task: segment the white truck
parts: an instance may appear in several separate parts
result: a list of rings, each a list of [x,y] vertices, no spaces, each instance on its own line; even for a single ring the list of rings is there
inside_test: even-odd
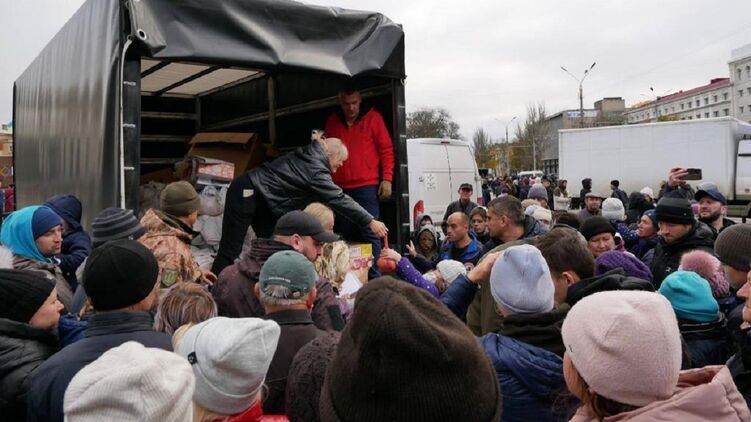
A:
[[[448,204],[459,199],[458,190],[462,183],[469,183],[473,185],[474,201],[482,206],[482,191],[480,178],[472,147],[469,143],[461,140],[433,138],[407,139],[407,147],[410,208],[411,212],[411,225],[413,229],[417,215],[428,214],[436,225],[440,225]]]
[[[559,130],[559,178],[568,180],[569,191],[577,198],[582,178],[591,178],[593,191],[610,195],[610,180],[616,179],[620,181],[620,188],[628,193],[650,186],[657,196],[660,182],[667,179],[671,167],[698,168],[702,169],[702,180],[688,182],[695,186],[705,181],[714,182],[732,205],[732,215],[746,217],[749,210],[748,204],[751,199],[751,125],[730,117],[708,119],[566,130]]]

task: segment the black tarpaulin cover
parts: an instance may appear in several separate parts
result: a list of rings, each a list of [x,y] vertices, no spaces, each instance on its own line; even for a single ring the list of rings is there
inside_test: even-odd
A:
[[[316,70],[350,76],[370,73],[395,77],[404,77],[402,54],[403,31],[400,26],[378,13],[346,10],[338,8],[314,6],[292,1],[270,0],[142,0],[131,3],[131,18],[134,33],[148,51],[146,55],[156,58],[223,64],[227,63],[265,69],[295,69]]]
[[[15,163],[16,196],[19,206],[37,204],[56,193],[73,193],[83,201],[85,225],[97,212],[107,206],[120,206],[120,90],[123,49],[128,31],[134,37],[130,52],[158,59],[232,66],[245,66],[269,72],[310,71],[352,76],[365,74],[400,79],[404,76],[404,37],[401,27],[380,14],[306,5],[296,2],[279,0],[87,0],[17,80],[14,87]]]

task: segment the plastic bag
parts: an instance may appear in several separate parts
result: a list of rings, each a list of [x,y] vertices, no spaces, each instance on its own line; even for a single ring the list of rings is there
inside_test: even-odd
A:
[[[213,186],[206,186],[202,191],[200,195],[200,214],[215,217],[223,214],[224,206],[220,192]]]

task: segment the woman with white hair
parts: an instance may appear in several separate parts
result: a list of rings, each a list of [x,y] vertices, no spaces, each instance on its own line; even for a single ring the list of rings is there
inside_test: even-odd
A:
[[[278,218],[290,211],[301,209],[313,202],[320,202],[330,207],[337,213],[381,238],[387,235],[388,230],[384,224],[377,220],[333,182],[332,176],[348,157],[347,149],[340,139],[323,137],[314,131],[313,142],[277,159],[254,168],[234,180],[228,189],[225,204],[221,243],[211,271],[218,274],[239,256],[248,226],[252,226],[258,237],[269,237]]]

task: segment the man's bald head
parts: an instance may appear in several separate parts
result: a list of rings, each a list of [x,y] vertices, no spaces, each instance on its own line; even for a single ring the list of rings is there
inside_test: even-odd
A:
[[[468,236],[470,221],[468,216],[461,212],[455,212],[448,217],[447,222],[447,238],[449,241],[462,243],[460,242],[467,239],[469,235]]]

